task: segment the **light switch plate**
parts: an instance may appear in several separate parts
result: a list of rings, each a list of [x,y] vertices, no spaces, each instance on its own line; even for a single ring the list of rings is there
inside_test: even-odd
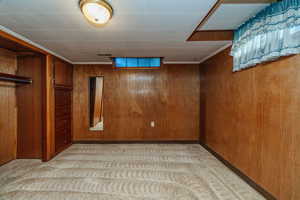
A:
[[[151,121],[150,125],[152,126],[150,127],[155,127],[155,122],[153,121]]]

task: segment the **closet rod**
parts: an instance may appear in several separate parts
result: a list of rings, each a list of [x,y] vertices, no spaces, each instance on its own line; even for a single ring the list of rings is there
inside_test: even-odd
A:
[[[6,81],[13,82],[17,83],[30,84],[32,83],[32,79],[27,77],[18,76],[10,74],[2,73],[0,73],[0,81]]]

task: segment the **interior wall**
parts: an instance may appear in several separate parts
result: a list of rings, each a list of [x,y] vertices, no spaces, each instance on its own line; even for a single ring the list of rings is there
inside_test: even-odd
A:
[[[68,86],[72,87],[73,83],[73,66],[70,64],[66,62],[61,60],[62,59],[55,58],[53,62],[54,62],[54,66],[55,66],[54,70],[55,84],[57,86]]]
[[[73,83],[73,65],[62,60],[56,57],[51,55],[46,55],[45,76],[45,104],[46,116],[45,125],[46,129],[44,151],[44,161],[48,161],[63,150],[70,145],[72,137],[71,138],[72,132],[72,108],[71,104],[72,98],[69,98],[69,94],[72,93]],[[69,103],[68,97],[71,101]]]
[[[201,113],[202,141],[212,149],[247,175],[253,180],[279,199],[286,200],[293,200],[300,199],[300,130],[300,55],[285,58],[249,69],[240,72],[232,73],[233,60],[229,55],[230,49],[226,49],[201,65]]]
[[[16,158],[17,133],[17,113],[15,88],[16,88],[14,83],[11,83],[0,81],[0,165],[5,163]],[[16,53],[0,48],[0,72],[3,73],[15,74],[17,69],[17,62]]]
[[[55,103],[55,94],[54,85],[55,71],[54,60],[55,58],[51,55],[47,55],[46,57],[45,74],[45,85],[46,83],[45,92],[45,118],[46,118],[45,122],[46,132],[45,130],[43,152],[44,153],[43,157],[43,161],[48,161],[55,156]]]
[[[42,87],[43,89],[43,69],[45,65],[44,56],[38,55],[32,55],[28,56],[18,56],[17,61],[17,75],[26,77],[30,77],[33,81],[32,84],[21,84],[17,87],[16,91],[17,99],[18,115],[17,154],[17,159],[38,159],[42,158],[42,139],[43,129],[44,123],[42,110],[43,98]]]
[[[160,69],[143,69],[133,70],[135,69],[123,70],[115,69],[110,65],[75,65],[74,70],[73,111],[73,129],[74,141],[188,141],[197,141],[199,137],[199,115],[200,86],[199,65],[165,65]],[[104,119],[104,131],[89,131],[89,117],[88,104],[89,100],[88,79],[93,76],[104,76],[104,111],[103,115]],[[155,128],[150,127],[150,121],[155,121]]]

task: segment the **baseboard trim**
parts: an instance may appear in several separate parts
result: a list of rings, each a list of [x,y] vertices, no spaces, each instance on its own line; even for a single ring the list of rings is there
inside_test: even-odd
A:
[[[4,162],[0,164],[0,167],[5,165],[9,163],[14,160],[16,160],[16,158],[9,160]]]
[[[73,144],[199,144],[199,141],[197,140],[187,140],[183,141],[73,141]]]
[[[201,143],[199,144],[212,154],[228,168],[236,174],[242,179],[246,182],[254,189],[258,192],[264,197],[268,200],[277,200],[275,197],[259,185],[233,165],[229,162],[223,158],[223,157],[213,150],[208,146],[205,144]]]
[[[70,143],[61,148],[57,150],[56,151],[52,157],[51,159],[55,157],[59,154],[67,149],[71,146],[72,146],[73,142]]]

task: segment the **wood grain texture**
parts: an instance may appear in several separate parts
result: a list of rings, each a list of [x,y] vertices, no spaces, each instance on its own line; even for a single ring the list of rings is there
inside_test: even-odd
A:
[[[55,154],[55,106],[54,83],[54,66],[53,61],[54,57],[50,55],[46,55],[45,78],[45,97],[46,111],[45,116],[46,114],[45,126],[46,126],[43,152],[44,152],[43,161],[47,161],[51,159]]]
[[[110,65],[75,65],[74,70],[73,117],[74,121],[73,125],[75,141],[168,141],[198,140],[199,136],[199,98],[200,94],[199,65],[164,65],[160,69],[150,70],[116,70]],[[104,109],[103,113],[104,119],[104,131],[89,131],[88,90],[88,83],[89,77],[104,76],[104,95],[103,99]],[[150,128],[150,122],[155,120],[155,128]]]
[[[1,41],[0,47],[9,49],[13,51],[26,51],[28,50],[36,52],[43,54],[48,54],[47,52],[24,41],[1,30],[0,31],[0,43]]]
[[[55,138],[54,142],[55,150],[55,154],[56,154],[62,151],[71,144],[72,140],[72,98],[73,76],[73,65],[72,65],[57,58],[53,58],[54,74],[54,92],[55,104],[54,102],[55,110],[54,108],[55,115],[54,113],[55,120],[54,124],[55,130]]]
[[[4,48],[11,51],[16,52],[29,52],[33,51],[31,49],[20,44],[16,42],[1,36],[1,33],[0,35],[0,48]]]
[[[17,113],[15,89],[15,84],[6,82],[0,81],[0,139],[0,165],[1,165],[16,158],[17,133]],[[4,73],[15,74],[17,69],[17,59],[15,53],[4,49],[0,49],[0,72]]]
[[[73,84],[73,66],[70,64],[57,58],[54,58],[54,64],[55,70],[54,68],[55,74],[55,85],[72,86]]]
[[[55,152],[55,142],[54,125],[55,127],[54,116],[55,112],[54,111],[54,85],[53,85],[55,76],[54,67],[57,66],[57,70],[56,74],[58,78],[56,83],[63,86],[72,87],[72,65],[53,56],[47,52],[0,30],[0,47],[10,49],[15,52],[17,56],[38,56],[47,57],[47,59],[43,59],[41,73],[39,77],[41,81],[39,87],[41,87],[41,94],[38,100],[32,100],[32,104],[33,103],[41,104],[41,115],[42,123],[39,124],[42,126],[42,133],[43,140],[38,142],[43,147],[42,152],[43,152],[42,156],[44,161],[51,159],[58,152]],[[25,127],[20,126],[19,131],[31,125],[25,124],[22,119],[21,123]],[[30,96],[24,94],[26,104],[30,104],[29,100]],[[35,66],[27,66],[33,69],[28,69],[35,73]],[[31,115],[39,115],[30,113],[29,119],[24,120],[30,121]],[[14,113],[10,108],[9,112],[11,115]],[[11,99],[10,101],[13,105],[14,102]],[[37,139],[31,139],[31,143],[35,140]],[[13,123],[13,118],[9,120]],[[19,146],[26,145],[20,143]],[[0,73],[2,69],[0,65]],[[0,103],[4,103],[7,101],[3,101]],[[5,150],[1,152],[5,154]],[[4,144],[7,142],[3,140]],[[23,106],[24,109],[26,110],[25,106]],[[31,145],[33,144],[28,144],[29,147]],[[6,114],[3,112],[3,116]],[[16,149],[16,144],[14,148]],[[36,119],[32,119],[33,121]],[[23,113],[22,111],[19,112]],[[2,112],[1,115],[2,118]],[[34,145],[33,146],[38,147]]]
[[[37,159],[42,157],[42,135],[43,131],[42,108],[42,75],[43,77],[42,68],[44,67],[42,57],[38,56],[23,56],[18,58],[18,64],[17,75],[31,77],[34,83],[27,85],[22,85],[18,86],[16,92],[17,96],[18,114],[18,134],[17,141],[18,139],[17,152],[17,158],[27,159],[28,158],[37,158]]]
[[[56,87],[55,90],[55,152],[61,152],[67,146],[71,144],[71,121],[72,113],[71,109],[72,105],[72,91],[73,90],[64,88]]]
[[[46,75],[45,82],[46,86],[45,90],[46,112],[46,126],[45,137],[44,154],[43,160],[47,161],[51,159],[60,152],[64,149],[70,144],[72,137],[72,113],[72,107],[70,107],[71,111],[69,114],[68,122],[70,125],[71,129],[66,130],[69,132],[63,132],[63,134],[58,134],[62,132],[60,128],[62,123],[64,126],[65,119],[59,118],[61,109],[56,110],[57,103],[56,99],[61,95],[56,91],[65,90],[72,90],[73,80],[73,66],[51,55],[47,55],[46,62],[46,69],[45,71]],[[67,137],[68,140],[67,145],[63,145]],[[72,98],[69,99],[69,104],[72,105]]]
[[[295,200],[300,199],[300,183],[299,179],[300,173],[300,152],[299,148],[300,142],[300,67],[300,56],[294,56],[285,58],[236,73],[232,73],[232,57],[229,56],[230,49],[227,49],[207,61],[201,65],[201,128],[202,141],[211,148],[276,197],[283,200]]]
[[[188,41],[223,41],[225,40],[232,41],[233,39],[234,34],[233,31],[229,30],[210,30],[208,31],[198,31],[194,32],[190,38],[189,37]]]

